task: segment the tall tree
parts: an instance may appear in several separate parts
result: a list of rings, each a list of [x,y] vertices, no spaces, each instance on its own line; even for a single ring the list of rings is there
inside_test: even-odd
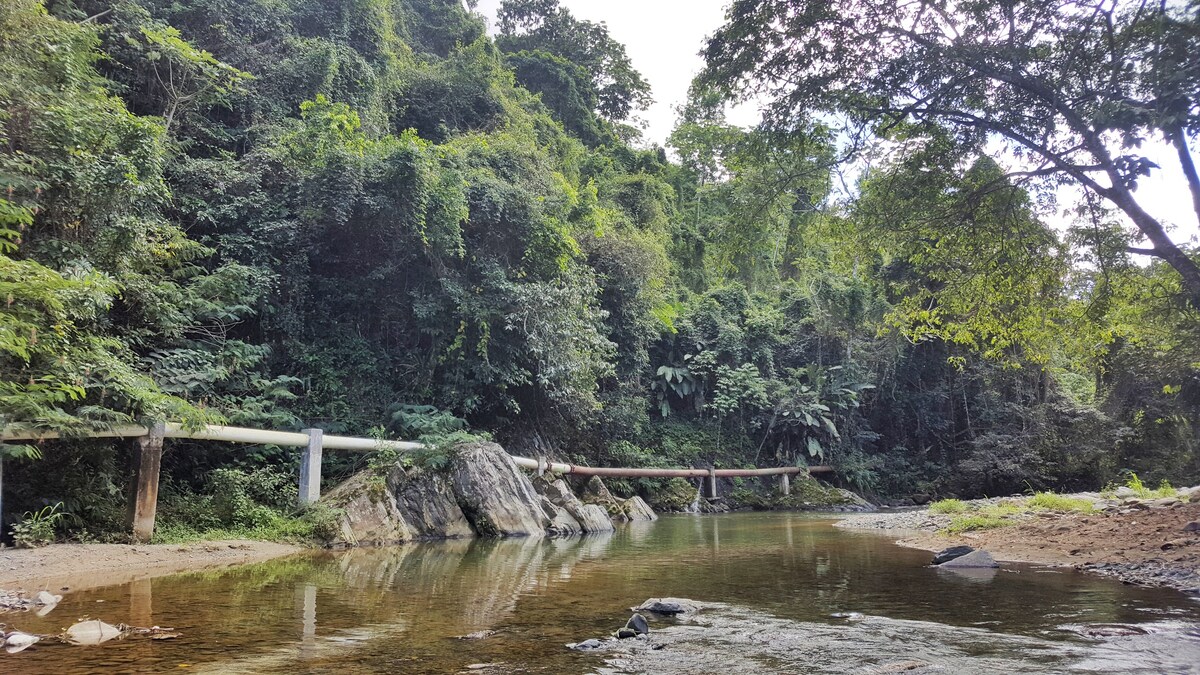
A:
[[[908,120],[949,128],[961,142],[977,147],[999,138],[1027,165],[1009,177],[1038,181],[1049,187],[1072,183],[1108,202],[1130,219],[1150,247],[1129,247],[1129,252],[1160,257],[1182,277],[1184,293],[1200,306],[1200,264],[1169,237],[1163,222],[1148,213],[1135,194],[1139,179],[1160,167],[1135,152],[1144,141],[1158,136],[1174,146],[1200,220],[1200,183],[1189,146],[1200,129],[1200,2],[1171,3],[1146,0],[1067,1],[999,0],[958,3],[932,0],[736,0],[729,11],[728,21],[707,44],[705,81],[733,95],[769,95],[772,119],[781,123],[817,110],[844,114],[852,127],[885,130]]]
[[[651,103],[650,86],[639,72],[634,69],[623,45],[610,36],[606,25],[576,18],[556,0],[504,0],[498,13],[500,34],[496,42],[505,52],[516,52],[541,50],[581,67],[584,74],[590,75],[591,82],[576,83],[595,93],[596,114],[612,122],[624,121],[635,111],[646,108]]]

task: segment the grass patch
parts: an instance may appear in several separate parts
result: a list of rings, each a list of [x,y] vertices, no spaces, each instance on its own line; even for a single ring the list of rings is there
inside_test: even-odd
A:
[[[1014,521],[1006,517],[985,514],[981,513],[967,514],[955,516],[943,532],[950,534],[954,534],[971,531],[997,528],[1012,525]]]
[[[967,512],[969,508],[968,504],[962,500],[954,499],[944,499],[931,503],[928,510],[932,513],[945,514],[959,514]]]
[[[1143,499],[1154,499],[1178,497],[1178,491],[1166,479],[1162,480],[1157,488],[1151,489],[1143,483],[1136,473],[1130,471],[1124,487],[1132,491],[1136,497]],[[1101,491],[1101,497],[1112,498],[1116,496],[1116,492],[1119,486],[1111,483]]]
[[[190,523],[168,520],[157,527],[152,538],[152,544],[181,544],[230,539],[244,539],[304,545],[322,544],[332,540],[337,536],[340,523],[341,511],[322,503],[316,503],[298,514],[284,514],[263,508],[256,520],[245,524],[224,526],[219,525],[199,526]]]
[[[1026,508],[1021,505],[1013,503],[1003,503],[984,506],[978,509],[978,513],[986,518],[1012,518],[1026,511]]]
[[[1050,492],[1037,492],[1027,503],[1030,508],[1034,509],[1059,512],[1091,513],[1095,511],[1095,506],[1091,500],[1084,498],[1070,497]]]

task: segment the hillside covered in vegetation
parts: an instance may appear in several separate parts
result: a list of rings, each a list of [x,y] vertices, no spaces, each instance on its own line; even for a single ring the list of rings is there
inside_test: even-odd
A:
[[[1147,482],[1200,480],[1200,291],[1191,278],[1198,251],[1170,240],[1127,208],[1139,176],[1155,170],[1129,151],[1107,159],[1118,185],[1101,184],[1072,148],[1042,148],[1060,161],[1013,174],[989,151],[1008,128],[1025,134],[1033,104],[972,79],[992,74],[1008,83],[1006,61],[923,43],[914,53],[834,47],[816,5],[869,14],[871,1],[779,4],[739,0],[707,49],[708,64],[664,149],[641,142],[635,118],[653,91],[605,26],[578,19],[554,0],[506,0],[491,37],[483,17],[454,0],[5,0],[0,12],[0,423],[67,433],[158,420],[434,440],[468,431],[488,433],[510,450],[592,465],[665,466],[832,464],[842,485],[873,495],[996,495],[1031,489],[1095,489],[1133,469]],[[1182,162],[1200,126],[1195,6],[1114,15],[1108,24],[1134,65],[1090,83],[1104,35],[1063,8],[1057,24],[1029,15],[1016,24],[1061,26],[1045,45],[1023,51],[1021,72],[1054,80],[1094,138],[1177,138]],[[254,527],[294,503],[297,450],[173,440],[164,459],[163,520],[185,528]],[[128,442],[67,440],[3,446],[6,521],[61,501],[65,528],[97,535],[120,531]],[[745,130],[725,121],[725,102],[757,88],[775,101],[762,127]],[[1070,180],[1086,188],[1066,225],[1051,226],[1047,197]],[[1039,3],[983,3],[972,20],[995,32],[1003,11],[1051,11]],[[923,110],[889,95],[906,87],[945,99]],[[923,81],[921,57],[964,66]],[[611,485],[625,495],[665,488],[646,478]],[[360,459],[330,457],[329,481],[348,475]],[[770,84],[790,71],[810,77],[790,90]],[[1033,144],[1074,143],[1052,128]],[[797,32],[791,41],[766,34],[782,26]],[[826,54],[803,45],[820,33]],[[1151,105],[1110,104],[1150,96]]]

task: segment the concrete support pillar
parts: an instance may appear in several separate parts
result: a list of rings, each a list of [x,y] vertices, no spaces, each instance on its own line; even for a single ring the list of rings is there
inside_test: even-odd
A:
[[[710,467],[708,476],[705,480],[705,498],[712,500],[718,499],[716,475],[714,467]]]
[[[302,457],[299,482],[298,505],[303,507],[316,502],[320,497],[323,431],[319,429],[310,428],[302,431],[309,436],[308,444]]]
[[[787,474],[779,474],[779,491],[782,496],[790,496],[790,476]]]
[[[127,521],[136,542],[149,542],[154,531],[165,425],[160,422],[151,427],[148,434],[135,439],[133,451]]]

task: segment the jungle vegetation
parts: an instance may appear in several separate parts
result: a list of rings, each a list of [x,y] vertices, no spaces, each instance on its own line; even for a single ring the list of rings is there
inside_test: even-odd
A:
[[[5,0],[0,18],[0,423],[74,434],[117,424],[163,420],[416,438],[467,427],[488,432],[509,449],[591,464],[664,466],[832,463],[842,484],[876,496],[1005,494],[1025,490],[1098,488],[1126,471],[1182,484],[1200,479],[1200,256],[1138,202],[1137,179],[1157,170],[1183,172],[1200,220],[1200,184],[1190,153],[1200,126],[1200,12],[1197,3],[978,1],[946,13],[941,2],[737,0],[705,49],[708,68],[696,81],[665,149],[640,141],[636,118],[653,91],[606,26],[576,18],[556,0],[505,0],[492,37],[482,17],[456,0]],[[195,529],[267,526],[294,498],[295,450],[172,441],[164,461],[163,518]],[[127,443],[71,440],[4,446],[7,523],[61,501],[61,528],[93,537],[120,531]],[[752,94],[770,103],[762,126],[742,129],[725,121],[725,103]],[[1180,166],[1159,167],[1136,152],[1147,138],[1173,144]],[[1047,218],[1060,185],[1078,187],[1078,206],[1064,221]],[[651,493],[661,486],[651,480],[616,483],[617,491]],[[346,457],[329,481],[360,466]]]

